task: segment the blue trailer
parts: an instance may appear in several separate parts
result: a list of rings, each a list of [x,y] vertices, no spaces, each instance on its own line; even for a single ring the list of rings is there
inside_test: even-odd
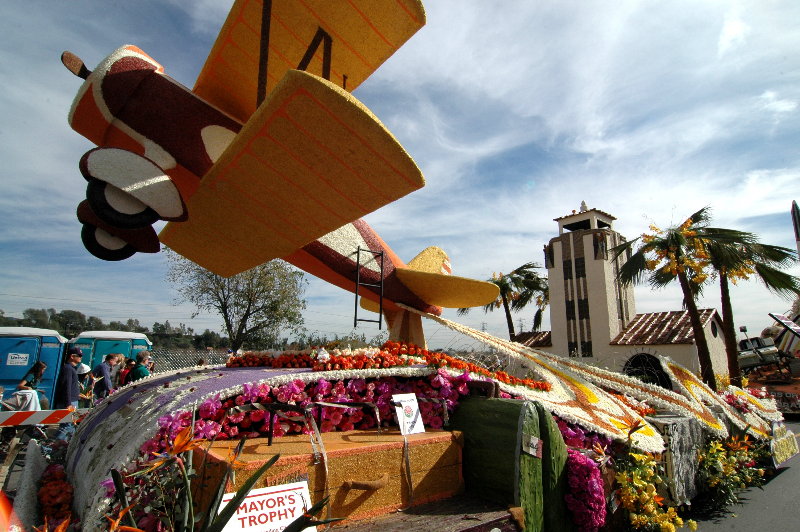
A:
[[[152,343],[145,334],[125,331],[85,331],[69,341],[70,346],[74,346],[80,348],[84,354],[82,362],[92,368],[104,361],[106,355],[113,353],[119,353],[126,357],[135,358],[138,352],[144,350],[148,351],[152,350]]]
[[[17,390],[17,386],[36,361],[43,361],[48,366],[38,387],[52,404],[55,385],[57,377],[62,365],[63,354],[67,339],[54,330],[26,327],[0,327],[0,386],[4,387],[3,398],[7,399]]]

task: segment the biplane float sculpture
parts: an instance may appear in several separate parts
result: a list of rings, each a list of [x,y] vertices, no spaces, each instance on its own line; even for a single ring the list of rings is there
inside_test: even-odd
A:
[[[377,118],[350,93],[426,22],[420,0],[356,0],[350,1],[236,0],[192,91],[168,77],[161,65],[135,46],[122,46],[90,71],[76,55],[65,51],[61,60],[70,71],[85,79],[68,114],[71,127],[99,146],[82,156],[79,167],[87,182],[87,199],[77,207],[84,245],[90,253],[104,260],[124,260],[137,252],[158,253],[161,243],[218,275],[231,276],[277,257],[344,289],[361,293],[363,308],[384,312],[395,337],[424,344],[419,316],[401,309],[397,303],[438,315],[443,307],[457,308],[483,305],[497,298],[497,288],[490,283],[452,276],[446,253],[430,247],[406,265],[360,217],[425,185],[423,177],[413,160]],[[151,225],[159,220],[169,221],[158,236]]]

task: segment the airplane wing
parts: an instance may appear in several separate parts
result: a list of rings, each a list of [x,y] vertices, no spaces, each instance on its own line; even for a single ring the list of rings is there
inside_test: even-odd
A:
[[[325,78],[348,91],[352,91],[425,24],[425,15],[421,0],[236,0],[192,91],[242,122],[246,122],[257,106],[274,88],[288,69],[305,70]]]
[[[219,275],[231,276],[278,257],[283,257],[340,227],[425,185],[421,172],[399,143],[371,112],[350,94],[333,84],[305,71],[289,70],[281,81],[202,180],[197,191],[188,201],[189,221],[168,224],[159,235],[161,241],[175,251]]]
[[[446,308],[466,308],[486,305],[495,300],[499,294],[499,289],[494,283],[445,274],[421,271],[404,268],[397,268],[395,273],[399,280],[415,294],[428,304]]]
[[[473,279],[445,274],[421,271],[405,268],[396,268],[394,273],[401,283],[428,305],[446,308],[468,308],[486,305],[497,299],[500,289],[492,283]],[[361,308],[377,313],[380,307],[376,301],[362,297],[359,303]]]

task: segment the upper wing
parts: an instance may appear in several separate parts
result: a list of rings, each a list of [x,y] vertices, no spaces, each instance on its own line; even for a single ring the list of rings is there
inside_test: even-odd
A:
[[[288,69],[302,69],[326,78],[351,92],[425,24],[425,13],[420,0],[236,0],[225,22],[193,89],[196,94],[243,122],[247,121],[265,95],[269,94]],[[313,54],[307,67],[300,68],[306,53]],[[330,52],[327,68],[323,61],[327,45]],[[318,35],[320,40],[316,49],[312,45]],[[264,84],[259,90],[259,78]],[[262,26],[262,16],[267,22]]]
[[[219,275],[230,276],[275,258],[282,257],[348,223],[423,186],[423,176],[413,160],[371,112],[350,94],[331,83],[302,71],[290,70],[203,179],[197,191],[187,202],[189,221],[168,224],[158,238],[175,251]]]

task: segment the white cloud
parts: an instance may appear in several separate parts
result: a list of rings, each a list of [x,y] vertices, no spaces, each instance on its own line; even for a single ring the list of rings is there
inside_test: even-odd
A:
[[[791,113],[797,109],[798,103],[796,100],[784,99],[779,98],[776,92],[767,90],[759,96],[759,103],[764,109],[776,115]]]
[[[737,13],[730,13],[726,15],[719,37],[718,46],[718,56],[722,57],[731,51],[745,44],[747,37],[751,30],[750,26],[743,21]]]

